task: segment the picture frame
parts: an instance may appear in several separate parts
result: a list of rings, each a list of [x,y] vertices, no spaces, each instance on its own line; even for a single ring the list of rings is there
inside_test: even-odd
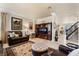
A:
[[[11,17],[11,30],[22,30],[22,19],[14,17]]]
[[[31,22],[29,22],[29,29],[32,30],[33,28],[33,23]]]

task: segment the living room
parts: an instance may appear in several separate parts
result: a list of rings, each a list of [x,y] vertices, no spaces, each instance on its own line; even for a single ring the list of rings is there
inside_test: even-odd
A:
[[[79,48],[78,29],[78,17],[79,19],[78,12],[79,12],[78,9],[79,4],[67,3],[68,4],[63,3],[65,4],[60,3],[56,4],[57,3],[33,3],[35,4],[29,3],[30,4],[26,3],[10,3],[12,4],[4,3],[0,3],[0,29],[1,27],[0,32],[0,36],[2,49],[0,49],[0,50],[4,52],[0,53],[5,56],[65,56],[72,55],[70,56],[74,55],[72,53],[74,50],[75,48],[75,50]],[[77,25],[77,29],[76,27]]]

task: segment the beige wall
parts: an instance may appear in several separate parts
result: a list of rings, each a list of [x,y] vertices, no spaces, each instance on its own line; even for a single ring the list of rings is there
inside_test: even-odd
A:
[[[7,18],[6,24],[7,23],[6,31],[12,31],[11,28],[11,17],[14,17],[22,19],[22,28],[24,29],[20,30],[23,32],[23,37],[25,34],[25,32],[27,28],[25,27],[29,27],[29,22],[33,22],[34,23],[34,20],[32,19],[25,18],[21,16],[17,15],[19,14],[12,13],[8,13]],[[30,31],[34,31],[34,24],[33,25],[33,30]]]

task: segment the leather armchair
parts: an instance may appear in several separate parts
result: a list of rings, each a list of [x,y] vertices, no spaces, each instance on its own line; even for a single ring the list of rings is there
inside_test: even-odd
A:
[[[73,49],[63,45],[60,45],[59,47],[59,51],[60,51],[66,54],[67,55],[75,49]]]
[[[67,43],[66,45],[68,46],[60,45],[59,47],[59,51],[60,51],[68,55],[68,54],[74,50],[79,48],[79,45],[72,43]]]

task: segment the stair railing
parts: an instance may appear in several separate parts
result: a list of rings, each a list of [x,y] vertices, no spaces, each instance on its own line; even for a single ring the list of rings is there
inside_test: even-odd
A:
[[[70,27],[70,28],[66,30],[66,38],[68,41],[69,36],[71,36],[78,28],[79,21],[77,22]]]

